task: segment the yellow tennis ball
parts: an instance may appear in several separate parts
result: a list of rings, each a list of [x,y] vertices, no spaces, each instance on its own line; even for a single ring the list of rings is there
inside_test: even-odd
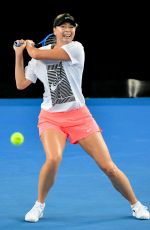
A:
[[[11,135],[10,140],[13,145],[18,145],[16,146],[23,144],[24,140],[24,137],[22,133],[18,132],[15,132]]]

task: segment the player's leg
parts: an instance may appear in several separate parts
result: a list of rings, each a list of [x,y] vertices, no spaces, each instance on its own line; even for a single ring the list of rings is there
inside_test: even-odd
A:
[[[115,188],[130,202],[132,208],[138,205],[138,207],[136,210],[137,213],[135,215],[133,208],[133,215],[137,218],[144,219],[148,219],[150,218],[149,213],[145,208],[137,199],[135,195],[131,185],[126,175],[116,166],[112,160],[108,149],[102,136],[100,132],[94,132],[96,133],[92,134],[87,137],[80,140],[79,143],[88,154],[95,160],[98,165],[108,177],[112,183]]]
[[[114,163],[112,160],[108,149],[100,132],[97,132],[79,141],[80,144],[89,155],[95,160],[98,165],[110,179],[113,185],[131,204],[136,203],[137,199],[133,191],[128,179]]]
[[[62,158],[62,156],[66,141],[66,135],[61,132],[57,131],[59,130],[52,129],[51,128],[46,130],[41,134],[41,140],[45,151],[46,157],[45,162],[42,167],[40,171],[39,177],[38,192],[38,198],[33,207],[25,216],[25,220],[31,222],[37,222],[43,215],[45,204],[45,200],[47,195],[55,180],[56,174],[60,163]]]
[[[54,183],[58,167],[62,159],[62,156],[66,141],[66,135],[54,129],[49,129],[42,133],[41,138],[42,143],[45,151],[46,157],[45,163],[44,164],[41,169],[39,176],[38,195],[38,201],[42,203],[44,203],[46,195],[53,184]]]

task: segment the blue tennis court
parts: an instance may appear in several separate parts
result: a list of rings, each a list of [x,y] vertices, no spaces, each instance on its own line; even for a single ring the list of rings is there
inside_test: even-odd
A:
[[[63,160],[58,172],[56,182],[49,194],[47,198],[44,217],[37,223],[28,223],[24,221],[24,215],[33,205],[37,196],[38,173],[44,161],[44,151],[38,135],[37,123],[37,119],[40,109],[41,99],[0,99],[0,190],[1,200],[0,223],[0,229],[19,230],[25,229],[64,230],[122,230],[131,229],[142,230],[150,230],[150,220],[137,220],[132,217],[130,208],[128,202],[118,193],[113,188],[106,176],[99,169],[91,158],[83,151],[79,145],[71,145],[68,140],[64,153]],[[103,135],[108,146],[112,157],[114,161],[125,173],[128,176],[138,198],[146,205],[150,208],[150,105],[150,98],[111,98],[86,99],[86,103],[90,110],[103,130]],[[23,145],[16,147],[11,144],[9,139],[11,134],[16,131],[24,133],[25,141]]]

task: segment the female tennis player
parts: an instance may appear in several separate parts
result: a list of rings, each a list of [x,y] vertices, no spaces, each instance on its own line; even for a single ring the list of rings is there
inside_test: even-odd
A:
[[[136,196],[126,175],[116,166],[111,157],[107,146],[103,138],[101,130],[86,105],[81,86],[84,66],[85,55],[83,45],[79,42],[74,40],[77,24],[73,16],[67,13],[59,15],[54,19],[53,30],[56,37],[56,43],[47,45],[41,48],[35,48],[33,40],[20,40],[24,44],[18,48],[14,46],[15,54],[15,75],[16,85],[19,90],[23,90],[38,79],[43,83],[44,87],[43,101],[41,105],[41,110],[38,119],[39,134],[45,151],[45,162],[42,167],[39,174],[38,193],[38,197],[33,206],[25,216],[25,221],[32,222],[36,222],[43,216],[46,198],[55,181],[57,171],[61,161],[67,138],[70,138],[70,142],[74,144],[78,143],[94,160],[99,168],[107,175],[115,189],[127,200],[131,208],[131,212],[134,217],[138,219],[150,219],[150,214],[147,207],[142,204]],[[31,59],[26,67],[24,69],[24,59],[23,52],[26,49]]]

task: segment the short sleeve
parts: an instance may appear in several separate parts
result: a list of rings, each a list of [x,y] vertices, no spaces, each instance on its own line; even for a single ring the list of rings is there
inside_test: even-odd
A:
[[[31,61],[29,61],[27,66],[25,68],[25,78],[28,80],[33,81],[31,82],[36,83],[37,79],[37,77],[34,71],[35,68],[34,67],[35,63],[34,65],[34,61],[32,58]]]
[[[60,48],[62,48],[66,51],[69,56],[71,60],[72,64],[77,64],[84,65],[84,57],[85,59],[84,55],[85,57],[84,52],[84,48],[81,43],[76,41],[72,41],[71,43],[64,45]]]

